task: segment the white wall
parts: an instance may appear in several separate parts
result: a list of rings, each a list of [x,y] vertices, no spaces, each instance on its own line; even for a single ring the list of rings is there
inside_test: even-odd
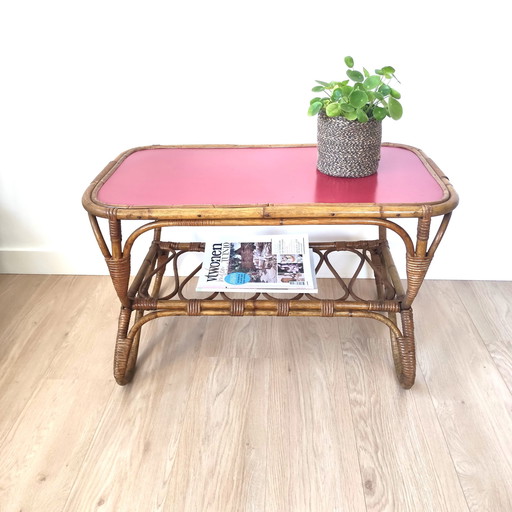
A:
[[[67,0],[7,2],[0,12],[1,67],[0,271],[20,273],[105,273],[105,267],[80,204],[82,191],[107,162],[126,148],[148,144],[215,143],[288,143],[315,142],[316,120],[305,116],[314,79],[332,80],[344,76],[343,56],[350,54],[369,69],[389,64],[398,69],[405,113],[401,121],[385,121],[384,140],[413,144],[425,150],[451,178],[462,199],[429,273],[430,278],[469,279],[512,279],[507,250],[497,251],[499,240],[511,236],[506,221],[511,185],[509,88],[511,83],[508,18],[504,12],[505,2],[444,1],[346,2],[329,0],[322,2],[289,0],[165,2],[161,0],[92,0],[78,3]]]

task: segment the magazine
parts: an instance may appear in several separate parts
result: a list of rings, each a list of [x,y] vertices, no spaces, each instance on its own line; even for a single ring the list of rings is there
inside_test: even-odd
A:
[[[308,235],[268,235],[268,236],[251,236],[250,241],[243,240],[224,240],[205,243],[205,255],[197,286],[197,291],[263,292],[280,292],[284,293],[305,292],[314,293],[318,291],[314,272],[312,252],[309,248]]]

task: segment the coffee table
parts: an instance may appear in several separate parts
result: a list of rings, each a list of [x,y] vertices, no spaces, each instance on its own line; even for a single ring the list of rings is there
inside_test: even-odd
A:
[[[121,304],[114,358],[114,377],[121,386],[129,383],[134,375],[142,325],[157,318],[175,315],[288,316],[359,317],[375,319],[389,327],[395,371],[402,387],[410,388],[415,381],[416,361],[412,305],[448,225],[452,212],[458,204],[458,196],[448,179],[421,150],[401,144],[383,144],[378,174],[363,178],[337,178],[324,175],[316,170],[317,151],[315,145],[261,146],[145,146],[124,152],[106,166],[84,193],[83,202]],[[184,277],[178,275],[178,261],[184,253],[204,251],[204,242],[162,241],[162,230],[175,226],[281,226],[284,231],[288,225],[315,226],[376,226],[376,236],[371,239],[311,242],[317,260],[316,269],[328,268],[341,292],[333,299],[314,294],[297,294],[292,297],[262,293],[243,298],[236,294],[212,293],[203,298],[187,297],[185,289],[201,267]],[[406,281],[402,283],[392,258],[387,238],[388,231],[394,232],[403,241],[406,261]],[[351,278],[341,277],[332,262],[332,254],[347,250],[361,260]],[[132,249],[142,234],[153,231],[153,238],[141,267],[132,272]],[[356,287],[363,265],[369,266],[375,281],[375,297],[362,299]],[[162,280],[169,267],[173,276],[171,290],[163,293]],[[415,233],[411,234],[399,219],[417,218]],[[104,234],[98,218],[108,219],[108,239]],[[431,220],[440,217],[435,234],[431,237]],[[121,227],[132,228],[124,241]]]

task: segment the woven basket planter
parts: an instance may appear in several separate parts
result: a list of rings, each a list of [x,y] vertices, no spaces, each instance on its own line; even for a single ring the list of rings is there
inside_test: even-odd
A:
[[[342,117],[328,117],[322,110],[318,115],[318,129],[317,133],[318,143],[318,158],[317,167],[320,172],[334,177],[365,177],[376,173],[380,158],[380,150],[382,135],[382,122],[373,119],[365,123],[361,123],[357,121],[350,121]]]

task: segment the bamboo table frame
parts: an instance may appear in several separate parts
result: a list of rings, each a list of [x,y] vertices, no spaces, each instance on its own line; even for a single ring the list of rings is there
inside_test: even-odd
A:
[[[238,149],[242,146],[150,146],[126,151],[109,164],[89,186],[83,196],[83,206],[88,212],[93,231],[108,268],[121,305],[114,359],[114,375],[118,384],[125,385],[132,380],[136,364],[141,328],[146,323],[160,317],[190,315],[218,315],[362,317],[375,319],[389,327],[395,370],[401,386],[407,389],[414,385],[416,366],[412,305],[448,225],[452,212],[458,204],[458,196],[448,179],[422,151],[405,145],[386,144],[382,147],[405,149],[414,153],[439,186],[443,196],[434,202],[396,203],[318,203],[280,204],[276,203],[233,205],[183,204],[140,206],[104,203],[98,197],[100,190],[126,159],[137,152],[149,149],[204,148]],[[245,299],[235,298],[223,293],[214,293],[203,299],[187,299],[184,294],[184,287],[199,270],[184,278],[177,276],[178,258],[187,251],[202,251],[205,244],[161,241],[162,228],[173,226],[283,226],[288,225],[369,225],[378,227],[378,238],[374,240],[321,242],[310,244],[319,259],[317,270],[324,264],[330,269],[342,289],[342,295],[336,299],[323,299],[307,294],[299,294],[288,300],[263,293]],[[328,258],[333,251],[349,251],[359,256],[361,262],[348,284],[338,275]],[[354,291],[353,285],[364,263],[370,266],[374,274],[377,292],[377,300],[362,299]],[[387,240],[388,229],[397,234],[403,241],[406,254],[406,286],[402,284],[393,261]],[[130,279],[132,249],[139,236],[148,231],[154,231],[153,240],[143,263],[134,278]],[[168,295],[160,295],[162,279],[168,265],[172,265],[175,281],[174,289]],[[401,218],[417,218],[417,231],[414,238],[396,221]],[[134,230],[123,243],[121,226],[133,220],[149,221]],[[110,244],[106,242],[97,218],[108,219]],[[431,240],[431,218],[441,216],[439,227]],[[305,148],[311,145],[289,146],[244,146],[252,148]]]

